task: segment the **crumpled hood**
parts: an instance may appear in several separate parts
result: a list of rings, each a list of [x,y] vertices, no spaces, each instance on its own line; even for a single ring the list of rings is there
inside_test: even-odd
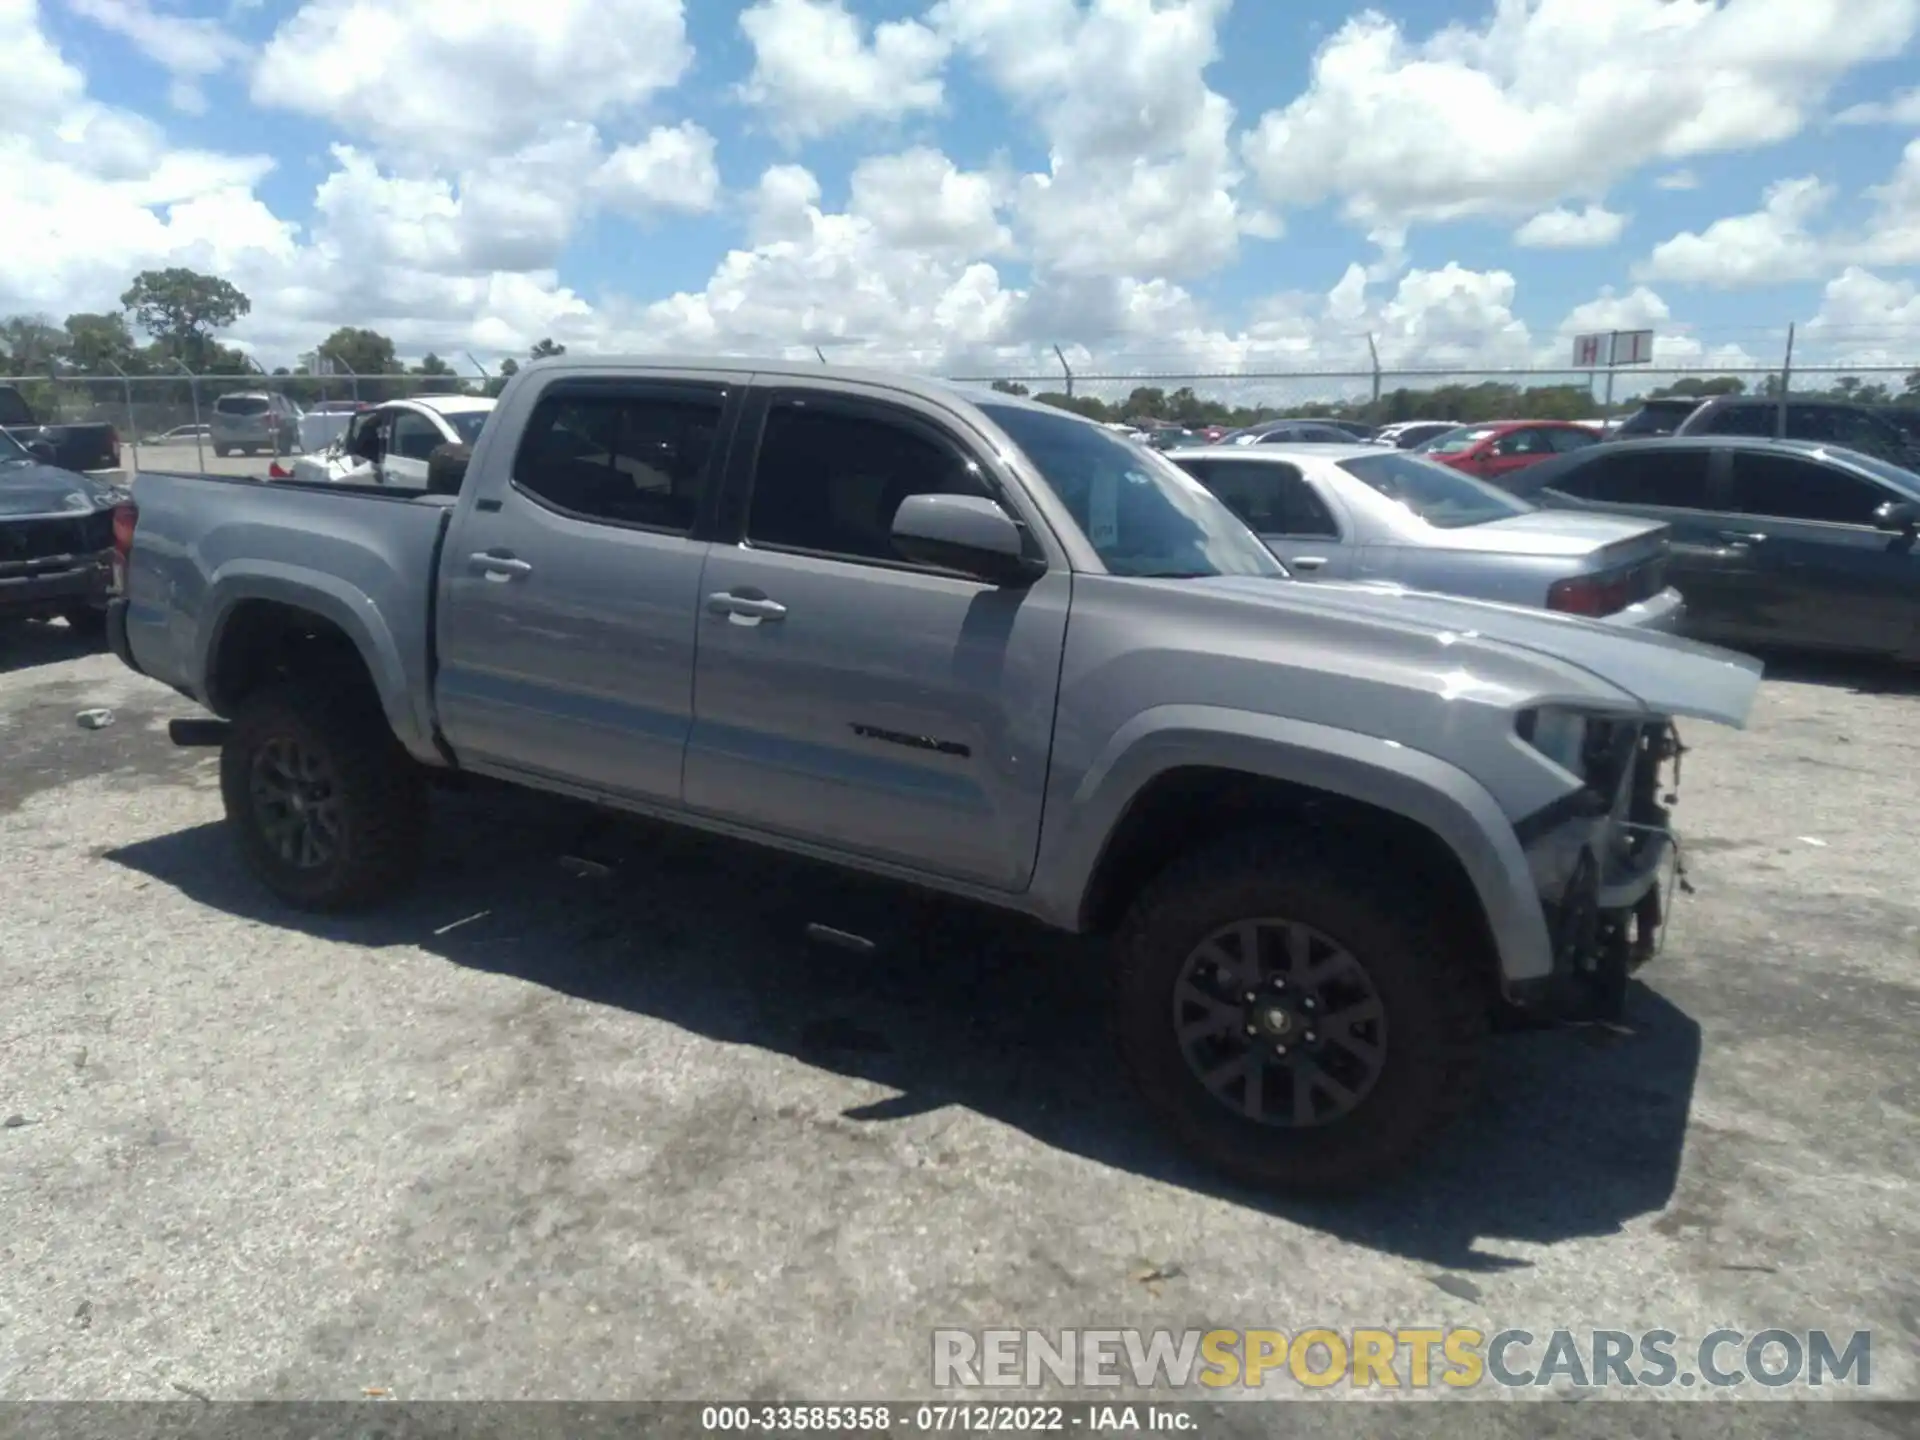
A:
[[[1384,582],[1305,582],[1244,577],[1222,577],[1179,582],[1216,593],[1223,602],[1269,606],[1282,613],[1307,609],[1334,616],[1378,618],[1384,624],[1428,630],[1434,637],[1482,638],[1575,665],[1640,701],[1652,712],[1669,717],[1692,717],[1743,729],[1759,687],[1764,665],[1750,656],[1681,638],[1545,610],[1414,590]]]
[[[0,519],[19,517],[88,514],[114,500],[113,487],[76,472],[45,465],[0,464]]]

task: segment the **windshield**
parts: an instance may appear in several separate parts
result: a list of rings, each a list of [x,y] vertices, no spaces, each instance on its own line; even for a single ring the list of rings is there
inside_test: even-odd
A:
[[[1196,481],[1157,453],[1074,417],[989,402],[979,408],[1018,445],[1073,518],[1111,574],[1126,576],[1191,578],[1231,575],[1286,576],[1286,571],[1245,524]]]
[[[1530,513],[1535,507],[1495,487],[1411,453],[1395,451],[1337,462],[1340,467],[1389,499],[1397,502],[1435,528],[1458,528]]]
[[[486,411],[474,411],[447,415],[443,413],[442,418],[454,429],[461,443],[471,445],[475,443],[490,413]]]
[[[1451,454],[1465,452],[1497,433],[1493,429],[1481,427],[1462,427],[1441,433],[1415,448],[1419,451],[1426,453]]]

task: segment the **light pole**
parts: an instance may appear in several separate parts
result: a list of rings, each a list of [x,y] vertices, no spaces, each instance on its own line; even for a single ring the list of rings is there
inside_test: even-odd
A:
[[[173,366],[189,377],[191,402],[194,421],[196,453],[200,470],[205,472],[204,436],[198,399],[197,384],[198,376],[180,360],[176,358],[169,361]]]

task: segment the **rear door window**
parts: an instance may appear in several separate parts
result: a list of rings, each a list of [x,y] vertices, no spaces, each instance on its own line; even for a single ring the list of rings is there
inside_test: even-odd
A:
[[[1202,464],[1191,471],[1230,509],[1258,533],[1303,538],[1340,538],[1340,529],[1329,507],[1296,467],[1282,462],[1222,462]]]
[[[1553,478],[1551,488],[1561,494],[1613,504],[1693,509],[1711,509],[1710,477],[1712,452],[1706,449],[1656,450],[1638,447],[1611,449]]]

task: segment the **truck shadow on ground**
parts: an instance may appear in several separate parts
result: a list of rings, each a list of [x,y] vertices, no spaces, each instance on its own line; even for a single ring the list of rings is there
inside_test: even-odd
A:
[[[1629,1033],[1587,1029],[1508,1034],[1495,1039],[1479,1107],[1410,1176],[1355,1200],[1307,1201],[1248,1192],[1189,1162],[1152,1128],[1118,1076],[1107,1043],[1099,949],[985,911],[907,893],[756,849],[629,822],[599,823],[583,808],[528,793],[440,796],[428,872],[415,895],[374,916],[321,918],[284,909],[238,869],[221,826],[211,824],[109,851],[105,857],[232,915],[367,947],[414,945],[450,961],[664,1021],[716,1040],[765,1048],[899,1091],[895,1098],[847,1112],[851,1120],[882,1123],[949,1106],[970,1108],[1073,1155],[1259,1209],[1384,1252],[1466,1272],[1526,1264],[1477,1251],[1480,1240],[1543,1243],[1613,1233],[1632,1218],[1661,1210],[1675,1191],[1700,1051],[1700,1027],[1655,992],[1636,985]],[[880,949],[863,955],[805,939],[811,921],[871,936]]]
[[[105,651],[106,647],[103,638],[74,631],[65,624],[0,618],[0,675],[68,661]]]
[[[1873,657],[1754,648],[1751,653],[1765,664],[1765,680],[1830,687],[1858,695],[1920,696],[1920,666]]]

